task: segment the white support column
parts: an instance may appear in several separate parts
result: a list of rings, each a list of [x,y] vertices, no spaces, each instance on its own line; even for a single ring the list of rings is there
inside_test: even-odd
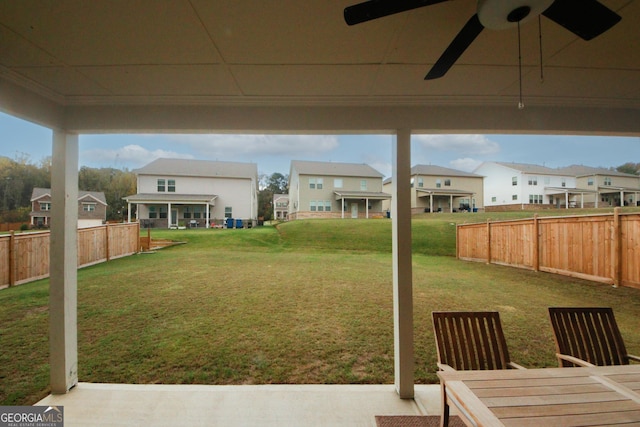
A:
[[[206,224],[205,228],[210,228],[210,206],[208,202],[206,204]]]
[[[453,195],[450,195],[450,213],[453,213]]]
[[[172,224],[172,204],[170,203],[168,203],[168,210],[167,214],[168,222],[168,228],[171,228]]]
[[[128,203],[128,207],[127,211],[128,209],[127,222],[130,223],[131,223],[131,203]]]
[[[367,198],[365,198],[365,205],[366,215],[366,219],[370,218],[369,217],[369,207],[368,209],[369,199]]]
[[[341,200],[341,219],[344,219],[345,203],[345,201],[344,196]]]
[[[411,189],[409,185],[411,174],[411,130],[402,129],[397,131],[392,151],[392,241],[393,273],[394,339],[395,384],[396,390],[401,398],[409,399],[414,397],[414,364],[413,319],[412,271],[411,230]]]
[[[433,199],[433,193],[431,193],[430,196],[430,213],[433,213],[434,212]]]
[[[50,382],[52,394],[66,394],[78,382],[77,327],[77,232],[78,210],[78,135],[70,134],[60,131],[53,131],[52,166],[52,206],[50,244],[50,287],[49,310],[50,360]]]
[[[565,191],[565,208],[568,209],[569,209],[569,196],[568,191]]]

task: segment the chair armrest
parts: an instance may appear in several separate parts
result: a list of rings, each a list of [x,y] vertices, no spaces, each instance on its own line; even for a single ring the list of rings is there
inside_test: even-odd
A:
[[[597,366],[593,364],[572,356],[556,353],[556,357],[560,360],[564,360],[579,366],[586,367],[592,367]]]
[[[636,362],[640,362],[640,357],[635,355],[627,354],[626,357],[630,360],[632,360]]]
[[[442,363],[437,363],[438,368],[443,371],[450,371],[454,372],[456,370],[450,366],[450,365]]]
[[[514,362],[509,362],[507,366],[510,368],[515,369],[519,369],[523,370],[528,369]]]

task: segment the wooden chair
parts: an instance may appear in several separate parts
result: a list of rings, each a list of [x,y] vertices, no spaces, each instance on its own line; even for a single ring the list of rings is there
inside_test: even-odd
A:
[[[594,308],[569,308],[549,307],[549,314],[555,338],[558,362],[560,367],[626,365],[631,360],[640,361],[640,357],[628,354],[611,308],[598,307]]]
[[[498,312],[433,312],[432,314],[438,361],[437,365],[440,370],[492,370],[514,368],[521,369],[525,368],[511,361],[509,355]],[[449,418],[449,407],[446,390],[442,385],[442,411],[441,426],[447,426]]]

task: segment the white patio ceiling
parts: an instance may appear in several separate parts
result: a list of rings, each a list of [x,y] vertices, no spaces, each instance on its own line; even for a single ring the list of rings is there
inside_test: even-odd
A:
[[[631,0],[604,0],[600,1],[623,17],[621,22],[604,34],[587,43],[543,16],[542,21],[543,84],[540,79],[537,19],[523,25],[522,36],[524,110],[518,110],[517,30],[484,31],[443,79],[424,81],[423,77],[477,7],[474,0],[453,0],[350,27],[345,24],[341,11],[354,0],[311,1],[283,0],[277,2],[189,0],[162,1],[152,0],[46,0],[0,1],[0,110],[37,122],[72,131],[194,131],[369,132],[411,129],[415,132],[478,132],[599,133],[634,135],[640,133],[640,2]]]

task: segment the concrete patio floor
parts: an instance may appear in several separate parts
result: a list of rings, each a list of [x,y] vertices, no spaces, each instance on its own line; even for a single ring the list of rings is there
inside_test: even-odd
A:
[[[64,406],[64,427],[113,426],[137,426],[170,427],[181,426],[341,426],[375,426],[375,415],[436,415],[440,413],[440,385],[416,385],[414,400],[404,400],[399,398],[393,385],[246,385],[239,386],[179,385],[145,385],[80,383],[66,395],[49,395],[36,405]]]

